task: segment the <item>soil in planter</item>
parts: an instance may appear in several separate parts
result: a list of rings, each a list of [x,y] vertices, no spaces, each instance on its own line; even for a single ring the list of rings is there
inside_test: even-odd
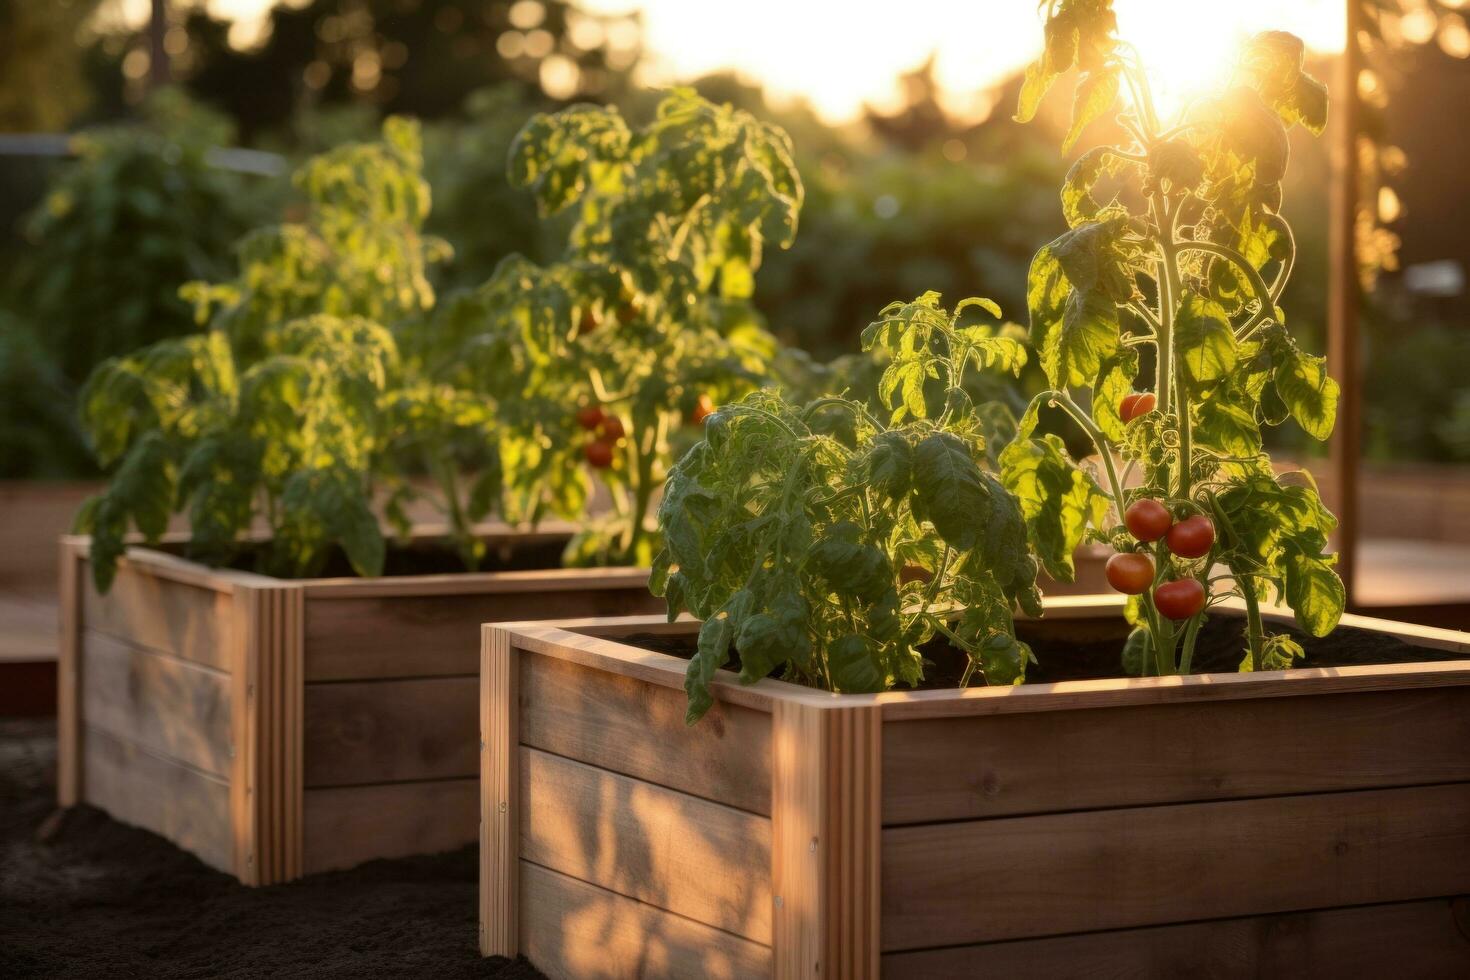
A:
[[[247,889],[155,835],[117,823],[98,810],[85,806],[54,815],[54,723],[0,719],[0,978],[235,977],[334,978],[385,977],[490,978],[525,980],[541,975],[524,961],[480,957],[477,947],[477,855],[474,847],[436,856],[372,862],[353,870],[315,875],[287,885]]]
[[[562,534],[528,540],[489,539],[477,572],[520,571],[563,568],[562,555],[569,538]],[[456,550],[437,540],[425,540],[403,543],[389,539],[384,564],[384,577],[463,573],[468,570]],[[322,569],[314,578],[357,577],[340,546],[333,547]],[[263,566],[264,544],[245,545],[227,567],[240,571],[259,572]],[[187,545],[165,545],[158,548],[191,559]]]
[[[1121,677],[1121,649],[1131,629],[1120,617],[1019,622],[1016,629],[1020,638],[1030,644],[1038,662],[1027,670],[1027,684]],[[1302,645],[1307,657],[1298,667],[1327,667],[1405,663],[1459,659],[1455,653],[1410,645],[1401,640],[1365,629],[1341,626],[1327,638],[1314,638],[1294,628],[1268,625],[1268,632],[1289,634]],[[1213,615],[1200,631],[1194,656],[1194,673],[1236,673],[1244,654],[1243,618],[1234,614]],[[957,688],[966,664],[966,656],[943,638],[933,639],[921,649],[928,662],[920,689]],[[689,659],[695,653],[696,637],[692,634],[641,634],[627,639],[631,645]],[[738,652],[732,659],[729,669],[739,671]]]

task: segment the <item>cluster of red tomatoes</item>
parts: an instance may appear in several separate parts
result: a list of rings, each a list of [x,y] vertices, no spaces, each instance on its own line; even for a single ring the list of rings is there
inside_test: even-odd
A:
[[[605,469],[613,465],[616,448],[626,437],[626,429],[621,419],[615,415],[608,415],[600,405],[590,404],[582,407],[576,413],[577,422],[582,428],[595,434],[593,440],[583,447],[584,457],[589,465],[597,469]],[[709,395],[701,392],[689,414],[690,424],[699,425],[716,409]]]
[[[595,438],[584,446],[584,456],[589,464],[598,469],[604,469],[612,465],[617,444],[626,437],[625,427],[619,417],[606,414],[599,405],[587,405],[578,410],[576,417],[579,425],[583,428],[596,434]]]
[[[1140,542],[1148,544],[1163,540],[1170,553],[1181,558],[1196,559],[1208,554],[1215,540],[1215,529],[1212,521],[1204,515],[1196,514],[1176,522],[1166,507],[1157,500],[1145,498],[1135,502],[1125,511],[1124,522],[1131,535]],[[1189,619],[1203,608],[1206,598],[1204,586],[1193,577],[1159,584],[1153,591],[1154,605],[1162,615],[1172,620]],[[1138,552],[1121,552],[1109,558],[1105,570],[1109,584],[1122,593],[1136,595],[1146,592],[1155,580],[1154,560],[1148,555]]]

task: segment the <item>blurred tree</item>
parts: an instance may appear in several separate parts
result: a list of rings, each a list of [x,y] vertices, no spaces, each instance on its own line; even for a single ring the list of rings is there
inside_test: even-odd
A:
[[[67,383],[28,327],[6,311],[0,309],[0,479],[70,477],[96,474],[75,416],[73,386]]]
[[[265,130],[285,127],[299,106],[368,103],[382,111],[431,119],[455,114],[471,93],[498,83],[518,81],[554,100],[611,101],[627,91],[629,72],[640,56],[640,28],[637,17],[590,14],[567,0],[311,0],[303,5],[272,7],[257,39],[241,39],[239,24],[214,17],[201,5],[185,10],[176,29],[182,32],[173,44],[173,76],[199,97],[228,111],[249,140]],[[141,33],[128,42],[135,49],[147,44]]]
[[[83,69],[85,53],[78,36],[99,5],[101,0],[0,0],[0,132],[53,132],[63,129],[88,103],[89,94]]]

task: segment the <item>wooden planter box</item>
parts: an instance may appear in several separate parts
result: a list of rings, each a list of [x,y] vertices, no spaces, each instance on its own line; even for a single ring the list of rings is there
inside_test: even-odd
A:
[[[864,695],[831,695],[771,680],[744,688],[730,675],[708,717],[685,728],[684,660],[621,643],[617,638],[666,631],[692,633],[698,624],[641,617],[565,624],[486,625],[482,664],[481,948],[485,954],[524,955],[551,977],[662,975],[724,977],[1278,976],[1470,976],[1470,869],[1470,659],[1400,665]],[[1390,632],[1416,645],[1470,655],[1470,635],[1347,616],[1345,624]],[[1119,616],[1120,600],[1090,597],[1052,602],[1048,618]]]
[[[484,621],[654,612],[664,605],[648,593],[646,569],[555,570],[290,580],[206,567],[157,550],[131,547],[106,597],[92,589],[86,538],[64,538],[61,547],[61,648],[58,715],[60,804],[91,803],[125,822],[152,830],[248,884],[264,885],[376,858],[442,851],[474,842],[478,829],[477,724],[479,625]],[[546,543],[558,535],[504,533],[487,537],[491,546]]]

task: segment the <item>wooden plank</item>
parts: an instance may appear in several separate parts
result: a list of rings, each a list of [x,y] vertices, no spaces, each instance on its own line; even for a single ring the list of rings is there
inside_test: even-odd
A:
[[[718,702],[696,726],[685,725],[686,699],[684,692],[551,657],[529,654],[520,657],[520,742],[601,768],[762,815],[769,815],[771,786],[770,715],[737,705]]]
[[[120,566],[111,590],[106,596],[99,595],[88,579],[84,591],[83,616],[88,628],[158,652],[225,670],[229,669],[225,645],[225,622],[230,606],[230,594],[169,580],[153,574],[144,566],[124,561]]]
[[[478,775],[478,702],[480,686],[476,677],[434,677],[403,680],[306,684],[304,708],[304,778],[306,788],[421,779],[472,777]]]
[[[308,601],[306,616],[307,682],[446,675],[473,675],[478,671],[479,647],[478,627],[481,623],[621,614],[655,609],[663,602],[648,594],[645,583],[612,588],[582,588],[575,578],[562,577],[559,588],[520,592],[490,592],[488,588],[474,593],[333,598],[317,593]]]
[[[773,929],[773,974],[782,978],[878,977],[881,926],[879,901],[881,760],[880,717],[873,707],[829,710],[783,700],[776,702],[773,719],[773,832],[772,883],[776,907]]]
[[[884,977],[930,980],[962,980],[982,976],[1013,977],[1035,976],[1068,980],[1100,980],[1122,977],[1366,977],[1439,978],[1470,975],[1470,936],[1457,921],[1454,899],[1424,901],[1260,916],[884,955]]]
[[[370,786],[309,789],[303,793],[303,874],[351,867],[369,860],[443,852],[474,844],[477,835],[479,795],[477,780],[473,778]]]
[[[521,806],[526,817],[521,822],[520,854],[523,859],[687,918],[762,943],[771,942],[771,820],[523,746],[520,751]]]
[[[892,951],[1304,909],[1388,902],[1470,893],[1470,784],[1457,784],[1008,818],[888,829],[883,832],[883,950]]]
[[[83,671],[86,677],[81,708],[88,725],[105,730],[121,738],[224,779],[229,779],[232,751],[229,676],[220,671],[140,649],[105,634],[88,630],[83,633]]]
[[[479,912],[479,943],[482,954],[515,957],[520,951],[520,822],[522,803],[520,798],[519,705],[520,654],[506,631],[483,625],[480,679],[480,742],[481,764],[478,801],[480,845]]]
[[[555,980],[577,978],[698,977],[713,980],[736,980],[771,975],[771,949],[524,861],[521,870],[523,951],[536,967]]]
[[[556,567],[528,570],[384,576],[375,578],[320,578],[304,581],[310,599],[393,598],[412,596],[442,596],[493,593],[577,592],[595,590],[627,590],[647,592],[649,570],[645,568],[567,568]],[[565,541],[567,534],[540,534],[517,532],[509,536],[510,547]]]
[[[135,825],[161,835],[213,867],[230,873],[234,869],[228,786],[224,781],[163,757],[97,729],[87,728],[83,735],[83,782],[87,801],[125,823]]]
[[[84,797],[83,784],[81,690],[81,632],[83,628],[82,585],[81,576],[85,567],[80,560],[77,545],[64,539],[59,545],[59,623],[57,731],[57,797],[59,806],[68,807],[81,802]]]
[[[884,727],[883,819],[886,826],[1031,813],[1463,781],[1470,780],[1470,686],[1436,690],[1393,691],[992,716],[941,718],[887,723]]]

